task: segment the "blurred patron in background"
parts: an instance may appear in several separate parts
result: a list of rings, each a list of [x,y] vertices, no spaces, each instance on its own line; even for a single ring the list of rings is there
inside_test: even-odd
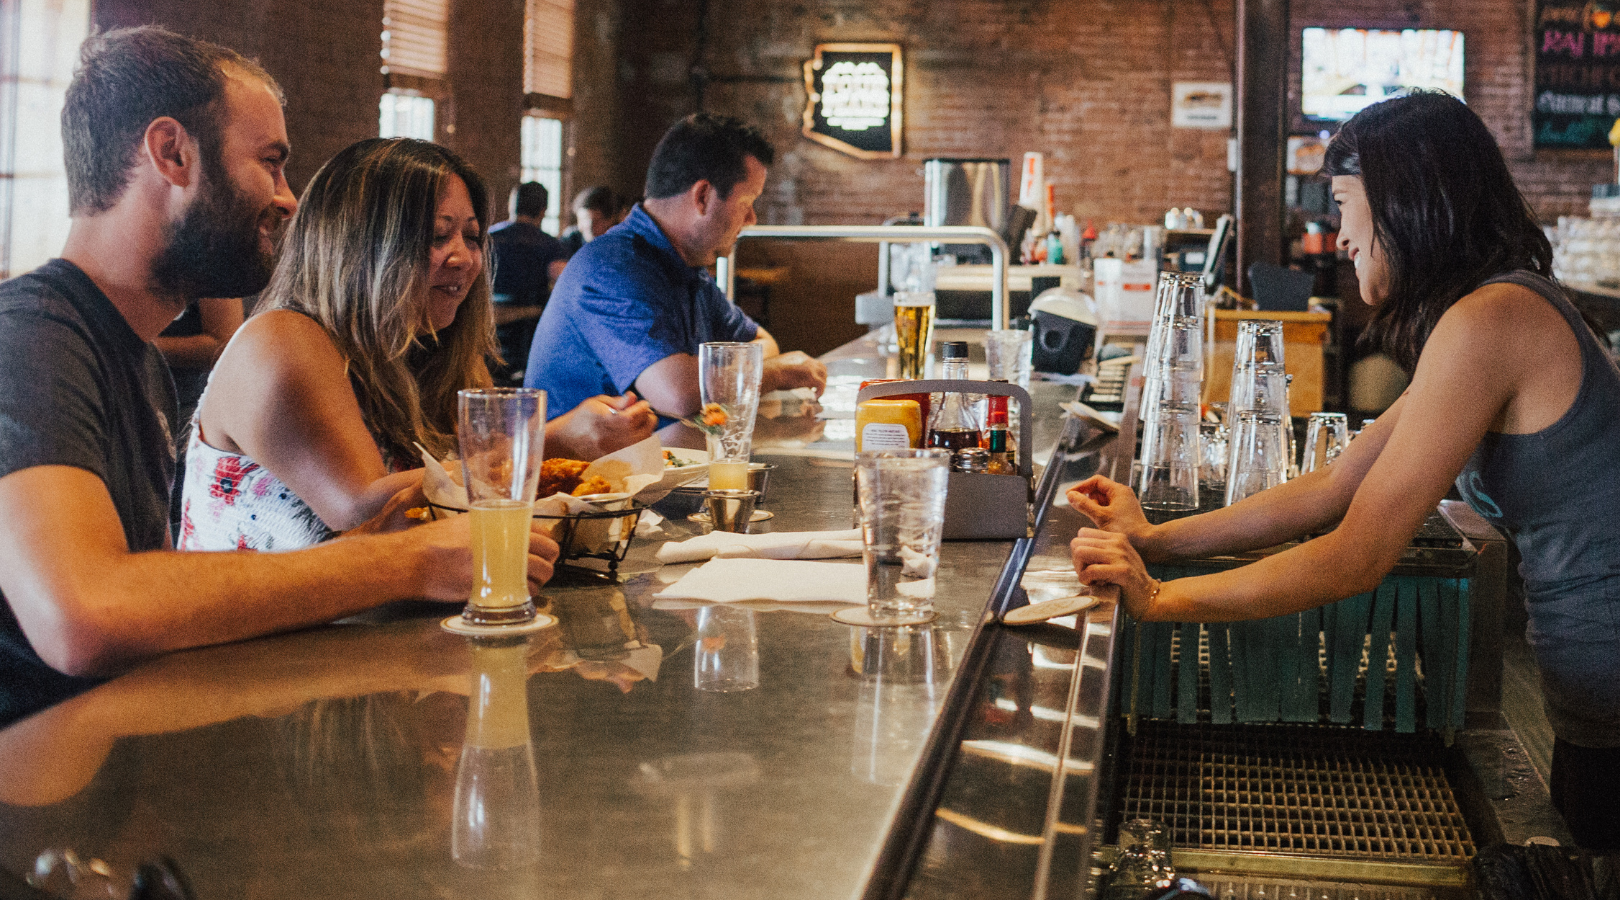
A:
[[[521,385],[524,363],[539,315],[569,255],[559,240],[541,228],[549,203],[549,194],[545,186],[537,182],[526,182],[513,189],[509,199],[509,219],[490,227],[489,232],[499,362],[493,366],[495,380],[504,383]]]
[[[565,254],[570,258],[590,241],[605,234],[609,229],[623,220],[625,213],[624,203],[612,189],[604,185],[598,185],[585,189],[577,194],[571,206],[575,224],[564,231],[560,237]]]

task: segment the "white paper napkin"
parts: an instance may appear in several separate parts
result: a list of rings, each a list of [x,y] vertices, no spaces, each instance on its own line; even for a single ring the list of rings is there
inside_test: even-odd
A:
[[[834,602],[856,604],[866,603],[866,579],[864,566],[860,564],[768,559],[716,558],[689,572],[678,581],[655,596],[661,599],[699,600],[725,603],[756,600],[783,602]]]
[[[861,556],[862,551],[861,535],[858,528],[838,531],[782,532],[763,534],[739,534],[717,531],[683,541],[665,543],[657,550],[657,559],[662,563],[671,564],[718,558],[812,559]]]

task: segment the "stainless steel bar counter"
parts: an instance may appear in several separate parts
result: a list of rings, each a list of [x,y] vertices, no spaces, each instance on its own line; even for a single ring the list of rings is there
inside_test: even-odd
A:
[[[159,854],[172,859],[204,900],[228,897],[609,897],[832,898],[936,893],[952,871],[953,849],[931,829],[960,740],[978,740],[961,760],[1008,759],[1041,776],[1039,824],[1017,791],[1001,792],[1010,820],[980,782],[975,798],[947,797],[947,815],[1015,850],[1024,869],[1078,853],[1072,842],[1091,810],[1048,818],[1046,799],[1063,797],[1064,761],[1101,733],[1071,728],[1080,693],[1106,691],[1095,679],[1080,690],[1075,672],[1105,671],[1112,604],[1074,630],[1048,628],[1015,653],[985,636],[1012,632],[980,629],[988,607],[1014,601],[1025,558],[1062,572],[1061,541],[951,542],[942,552],[936,623],[931,627],[861,631],[833,622],[824,608],[739,607],[724,631],[703,634],[703,650],[757,646],[758,688],[730,693],[699,692],[693,681],[700,609],[654,596],[690,567],[657,565],[656,544],[696,534],[698,527],[673,516],[661,537],[635,542],[617,585],[557,582],[545,592],[560,623],[511,647],[475,647],[438,626],[455,607],[411,603],[337,626],[163,657],[0,732],[0,885],[30,871],[42,850],[65,847],[124,871]],[[851,504],[850,422],[767,405],[756,458],[775,464],[762,526],[779,531],[848,528]],[[826,406],[851,402],[854,380],[883,374],[886,361],[872,341],[858,341],[827,357],[834,381]],[[1053,447],[1061,424],[1054,407],[1075,389],[1037,385],[1036,448]],[[1034,706],[971,690],[980,676],[1041,694]],[[490,846],[479,836],[533,835],[516,847]],[[1014,884],[1033,884],[1031,871],[1011,871]],[[522,765],[524,742],[533,752],[533,776]]]

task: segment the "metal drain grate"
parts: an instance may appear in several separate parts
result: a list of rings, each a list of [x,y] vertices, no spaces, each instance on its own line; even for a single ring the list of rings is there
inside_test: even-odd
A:
[[[1442,750],[1433,736],[1406,736],[1318,726],[1185,726],[1153,721],[1141,723],[1121,773],[1121,820],[1155,818],[1169,826],[1176,848],[1456,865],[1465,865],[1475,847],[1439,761]]]

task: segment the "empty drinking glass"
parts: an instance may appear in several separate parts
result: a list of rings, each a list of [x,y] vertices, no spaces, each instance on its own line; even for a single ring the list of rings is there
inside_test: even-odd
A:
[[[855,471],[867,582],[869,624],[884,625],[919,624],[933,619],[933,602],[951,457],[950,450],[890,450],[858,453]]]
[[[1286,419],[1272,413],[1254,410],[1239,411],[1230,439],[1231,451],[1226,490],[1226,505],[1231,505],[1284,481],[1288,465],[1286,429]]]
[[[1344,413],[1316,412],[1309,417],[1304,453],[1301,463],[1301,473],[1308,473],[1324,467],[1333,462],[1348,444],[1349,436],[1347,417]]]
[[[1145,425],[1140,479],[1138,493],[1141,505],[1151,520],[1197,509],[1199,505],[1199,484],[1201,464],[1200,431],[1197,405],[1161,405]]]

